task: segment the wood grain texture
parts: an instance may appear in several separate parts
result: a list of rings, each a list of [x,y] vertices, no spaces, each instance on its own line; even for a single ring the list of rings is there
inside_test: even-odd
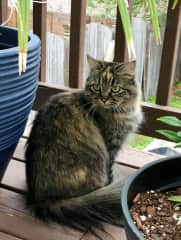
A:
[[[121,151],[120,152],[115,160],[116,163],[126,166],[134,168],[136,168],[136,169],[143,166],[145,164],[158,159],[162,157],[160,155],[148,152],[135,149],[134,149],[130,147],[126,147]],[[27,141],[26,138],[21,138],[19,141],[19,142],[13,156],[13,159],[20,161],[25,161],[25,157],[26,141]]]
[[[5,186],[9,186],[15,191],[24,193],[26,191],[25,174],[25,164],[22,162],[14,160],[11,160],[9,164],[2,180],[2,184]]]
[[[4,186],[9,186],[14,188],[14,191],[22,192],[22,193],[26,192],[25,173],[25,163],[23,162],[17,161],[12,159],[9,164],[5,174],[2,180],[2,184],[6,185]],[[134,171],[134,169],[126,166],[122,166],[119,164],[115,164],[114,167],[114,171],[115,179],[122,179],[122,180],[129,175]]]
[[[1,232],[0,233],[0,240],[22,240],[22,239],[14,237],[14,236]]]
[[[126,147],[126,148],[119,152],[115,160],[115,162],[120,164],[126,166],[136,169],[137,169],[144,166],[144,165],[153,161],[155,161],[163,157],[163,156],[156,154],[144,151],[138,150],[128,147]]]
[[[0,0],[0,24],[6,20],[8,15],[8,1],[6,0]]]
[[[8,233],[18,238],[26,240],[35,240],[39,239],[48,240],[55,240],[59,239],[64,240],[70,239],[68,240],[77,240],[81,238],[82,233],[74,231],[70,229],[63,227],[51,224],[45,223],[30,216],[24,215],[18,211],[11,209],[7,207],[0,206],[0,231]]]
[[[15,151],[13,155],[13,159],[15,159],[19,161],[25,161],[25,155],[26,145],[27,139],[25,138],[21,138],[19,141]]]

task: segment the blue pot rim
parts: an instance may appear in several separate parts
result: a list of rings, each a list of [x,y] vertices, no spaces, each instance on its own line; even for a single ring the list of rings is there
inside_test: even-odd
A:
[[[126,220],[127,224],[133,232],[140,240],[144,240],[143,236],[142,235],[136,226],[133,222],[129,209],[127,200],[129,189],[135,179],[142,173],[146,170],[153,166],[155,166],[163,162],[170,161],[174,160],[173,159],[173,158],[178,159],[181,157],[180,153],[179,155],[171,157],[162,158],[154,161],[150,163],[146,164],[134,173],[127,177],[125,181],[124,182],[121,194],[121,202],[122,210],[124,217]]]
[[[40,40],[38,36],[32,32],[29,32],[28,50],[28,52],[30,52],[35,49],[38,47],[36,46],[40,46]],[[3,57],[16,55],[18,52],[18,46],[14,46],[16,47],[12,47],[7,49],[0,50],[0,58]],[[0,32],[2,28],[3,29],[6,29],[10,31],[10,30],[15,31],[17,32],[17,28],[10,27],[4,26],[0,26]]]

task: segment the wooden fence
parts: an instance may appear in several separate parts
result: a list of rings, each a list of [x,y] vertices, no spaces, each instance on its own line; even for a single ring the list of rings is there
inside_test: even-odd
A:
[[[143,103],[143,110],[145,114],[145,122],[140,130],[142,134],[157,137],[161,137],[155,131],[156,129],[167,128],[167,126],[160,123],[156,120],[159,117],[165,115],[173,115],[181,118],[181,110],[168,107],[168,105],[170,98],[170,94],[175,75],[178,55],[181,31],[181,0],[175,10],[171,10],[173,0],[169,0],[166,28],[163,45],[163,50],[162,54],[158,88],[157,95],[157,104],[151,104]],[[69,79],[70,87],[77,88],[82,87],[83,78],[84,48],[86,17],[86,0],[71,0],[71,21],[70,44],[69,71]],[[47,19],[47,7],[45,3],[40,4],[36,1],[33,5],[33,29],[36,34],[38,34],[42,42],[42,55],[41,68],[40,81],[45,82],[46,58],[46,41]],[[117,11],[115,51],[115,61],[124,61],[127,57],[125,45],[125,41],[122,26],[120,19],[119,12]],[[7,0],[0,0],[0,22],[7,18]],[[50,95],[53,92],[42,86],[39,90],[39,95],[42,95],[42,99]]]

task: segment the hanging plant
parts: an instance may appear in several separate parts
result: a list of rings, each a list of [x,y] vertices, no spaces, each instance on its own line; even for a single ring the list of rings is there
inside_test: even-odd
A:
[[[128,50],[129,58],[135,57],[135,52],[133,42],[133,38],[132,31],[129,14],[129,5],[128,0],[118,0],[118,5],[123,25],[124,32]],[[161,44],[161,37],[159,19],[159,15],[157,10],[156,1],[157,0],[146,0],[148,1],[143,0],[139,2],[141,2],[145,5],[146,4],[148,4],[148,8],[150,13],[151,20],[156,41],[159,44]],[[173,3],[172,9],[175,9],[176,5],[178,4],[179,0],[174,0]]]
[[[19,75],[21,75],[21,73],[26,71],[27,59],[27,46],[28,42],[29,24],[30,6],[30,0],[17,0],[17,13],[18,31],[18,37],[19,55]]]

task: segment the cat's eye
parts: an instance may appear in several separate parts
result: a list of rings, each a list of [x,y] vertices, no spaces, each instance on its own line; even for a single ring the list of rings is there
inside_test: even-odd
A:
[[[95,84],[91,86],[91,89],[96,92],[99,92],[100,90],[100,86],[97,84]]]
[[[114,93],[118,93],[121,92],[121,87],[119,86],[113,86],[112,89],[113,94]]]

